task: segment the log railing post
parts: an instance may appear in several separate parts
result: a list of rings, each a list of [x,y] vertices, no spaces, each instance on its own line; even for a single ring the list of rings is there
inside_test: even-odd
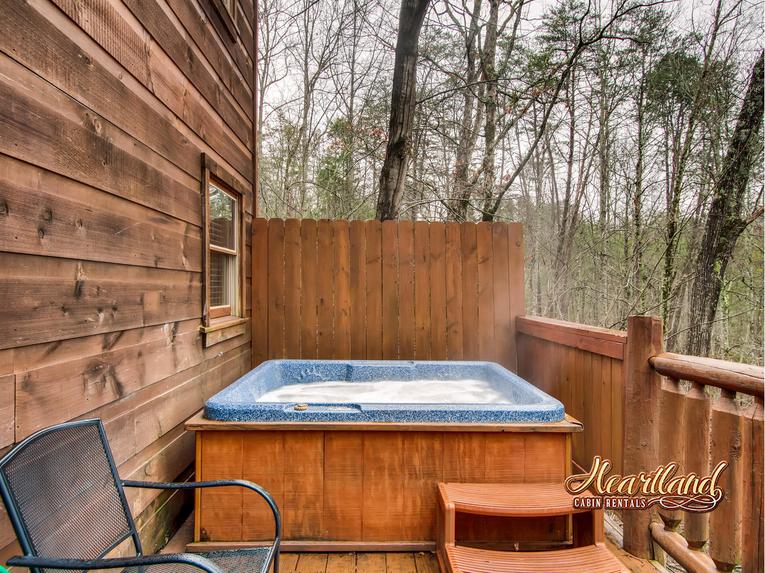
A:
[[[650,365],[649,358],[663,351],[663,335],[661,318],[645,316],[630,316],[628,322],[626,352],[624,400],[624,474],[637,474],[643,471],[651,471],[658,465],[659,421],[659,400],[661,388],[661,377]],[[650,558],[652,553],[652,540],[649,529],[652,516],[650,511],[630,510],[623,513],[623,528],[624,550],[640,558]]]

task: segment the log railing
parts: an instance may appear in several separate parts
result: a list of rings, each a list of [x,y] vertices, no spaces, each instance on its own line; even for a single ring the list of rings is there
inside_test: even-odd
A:
[[[726,498],[710,514],[659,510],[660,519],[651,522],[650,531],[659,554],[664,551],[690,572],[732,571],[736,565],[741,565],[743,572],[762,571],[763,561],[762,529],[763,451],[763,368],[717,360],[667,353],[660,353],[648,359],[652,369],[664,378],[655,382],[661,386],[656,406],[659,412],[659,462],[678,461],[682,472],[707,475],[718,462],[725,461],[729,464],[720,482]]]
[[[671,462],[679,464],[678,473],[707,476],[721,460],[729,465],[718,482],[724,493],[723,501],[710,513],[699,513],[660,509],[654,514],[644,511],[623,511],[624,549],[641,558],[670,556],[691,573],[730,571],[740,564],[745,572],[762,571],[763,557],[762,530],[763,418],[763,368],[754,366],[664,352],[661,320],[655,317],[629,317],[625,362],[625,474],[651,470]]]
[[[622,511],[624,549],[640,558],[671,556],[690,572],[730,571],[740,564],[745,572],[763,570],[763,367],[663,352],[662,321],[656,317],[630,316],[626,333],[538,317],[517,317],[516,322],[519,374],[563,402],[567,411],[584,423],[584,430],[573,443],[574,462],[588,469],[595,454],[612,460],[615,474],[638,474],[673,461],[679,464],[678,474],[707,475],[720,460],[729,463],[720,482],[726,497],[712,513]]]

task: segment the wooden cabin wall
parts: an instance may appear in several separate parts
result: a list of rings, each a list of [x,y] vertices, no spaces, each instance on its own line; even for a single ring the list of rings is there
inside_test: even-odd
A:
[[[193,436],[183,430],[183,421],[202,406],[204,399],[251,368],[250,331],[206,349],[201,340],[203,235],[200,193],[202,154],[208,155],[248,191],[245,198],[247,242],[245,268],[250,269],[251,227],[254,212],[253,143],[255,56],[255,0],[235,0],[235,33],[231,34],[209,0],[9,0],[2,3],[0,27],[0,453],[39,428],[67,420],[98,416],[104,421],[122,477],[157,481],[188,477],[194,454]],[[129,496],[149,551],[160,542],[183,511],[185,499],[147,490]],[[16,551],[12,528],[0,509],[0,562]],[[249,317],[251,271],[247,271],[246,313]]]

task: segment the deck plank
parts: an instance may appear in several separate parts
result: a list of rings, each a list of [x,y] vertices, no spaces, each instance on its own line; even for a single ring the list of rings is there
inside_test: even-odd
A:
[[[356,554],[352,553],[334,553],[329,555],[327,562],[326,573],[356,573],[357,570],[356,565]]]
[[[417,571],[414,556],[412,553],[388,553],[386,557],[387,573],[417,573]]]
[[[295,573],[326,573],[327,570],[328,554],[310,553],[304,553],[299,556]]]
[[[440,573],[440,569],[438,565],[437,559],[434,553],[421,553],[423,552],[414,555],[417,573]]]
[[[386,553],[357,553],[357,573],[386,573]]]
[[[279,561],[281,573],[294,573],[299,559],[299,554],[293,553],[281,553]]]

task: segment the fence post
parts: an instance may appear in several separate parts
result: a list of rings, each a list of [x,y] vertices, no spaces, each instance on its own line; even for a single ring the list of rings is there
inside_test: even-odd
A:
[[[663,351],[663,335],[662,322],[659,317],[645,316],[629,316],[625,361],[624,402],[624,438],[623,471],[625,475],[654,470],[658,463],[659,437],[659,402],[661,387],[661,376],[649,365],[649,358]],[[652,543],[649,527],[653,512],[638,510],[625,510],[623,514],[623,539],[624,549],[637,557],[646,559],[652,557]]]

